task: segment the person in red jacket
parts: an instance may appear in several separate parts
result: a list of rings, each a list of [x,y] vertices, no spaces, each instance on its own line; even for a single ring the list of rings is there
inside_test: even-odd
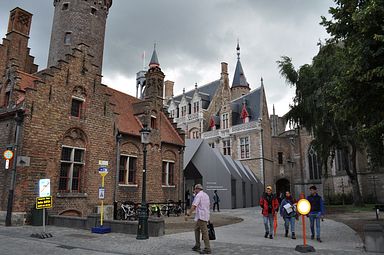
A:
[[[278,199],[277,199],[275,194],[272,193],[272,188],[271,186],[267,186],[266,191],[260,199],[260,203],[259,203],[262,209],[262,213],[264,222],[265,230],[265,238],[268,238],[268,234],[270,239],[273,239],[273,235],[274,215],[278,212],[279,204]]]

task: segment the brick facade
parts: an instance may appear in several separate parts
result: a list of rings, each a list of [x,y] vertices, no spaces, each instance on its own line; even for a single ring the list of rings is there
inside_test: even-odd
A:
[[[101,67],[95,64],[95,58],[100,58],[89,53],[94,49],[87,44],[81,43],[62,59],[58,59],[56,65],[37,72],[35,66],[30,64],[30,57],[16,60],[6,59],[3,52],[11,51],[17,38],[7,35],[7,39],[3,40],[4,44],[0,46],[0,57],[1,61],[0,98],[5,101],[6,92],[12,91],[7,105],[2,104],[0,110],[0,127],[2,131],[0,135],[0,148],[3,152],[9,145],[13,146],[15,139],[15,110],[23,111],[24,115],[21,131],[18,155],[30,159],[29,165],[18,163],[13,212],[30,212],[35,205],[35,199],[38,195],[38,180],[44,178],[51,179],[51,193],[55,205],[48,213],[69,215],[86,216],[93,212],[100,203],[98,196],[98,189],[101,184],[101,178],[98,172],[99,160],[109,161],[109,172],[105,178],[105,206],[111,206],[114,201],[129,200],[137,202],[141,201],[143,154],[143,149],[140,138],[140,129],[152,119],[156,119],[155,126],[151,127],[150,143],[147,147],[147,201],[163,202],[167,199],[182,200],[182,174],[181,170],[184,141],[183,134],[173,126],[168,117],[163,111],[162,100],[156,93],[162,89],[162,83],[148,75],[148,87],[153,86],[155,93],[148,93],[144,101],[112,89],[101,83]],[[117,159],[122,155],[136,156],[136,185],[116,185],[118,173]],[[0,159],[0,211],[6,211],[11,170],[4,170],[4,160]],[[173,185],[162,185],[162,166],[164,159],[174,163]],[[160,70],[155,70],[155,78],[164,77]],[[21,52],[30,52],[25,43]],[[16,13],[28,13],[18,8]],[[122,137],[120,143],[117,142],[117,136]],[[56,6],[61,1],[55,1]],[[116,155],[119,148],[120,155]]]

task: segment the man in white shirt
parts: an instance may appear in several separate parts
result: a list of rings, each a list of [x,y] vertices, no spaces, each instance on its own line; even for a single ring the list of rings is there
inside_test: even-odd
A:
[[[210,214],[210,201],[209,197],[203,190],[203,186],[200,184],[195,184],[195,191],[196,195],[193,202],[190,210],[191,211],[187,212],[188,217],[195,209],[196,211],[195,217],[194,219],[196,223],[195,228],[195,246],[191,249],[194,251],[200,252],[200,254],[211,254],[210,244],[208,235],[208,231],[207,224],[209,220]],[[201,232],[205,247],[201,252],[200,250],[200,232]]]

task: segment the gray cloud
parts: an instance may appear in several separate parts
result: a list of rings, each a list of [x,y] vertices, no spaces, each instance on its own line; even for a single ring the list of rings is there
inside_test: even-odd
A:
[[[142,68],[141,54],[145,49],[148,61],[155,41],[157,45],[160,64],[167,78],[175,81],[175,92],[180,93],[183,88],[192,89],[195,82],[199,84],[219,78],[221,61],[229,63],[230,80],[232,77],[236,62],[236,40],[240,39],[241,59],[247,79],[253,89],[259,86],[261,75],[264,79],[268,105],[271,111],[272,104],[276,104],[277,113],[282,114],[286,112],[293,92],[279,75],[276,62],[283,54],[292,57],[297,66],[309,63],[318,50],[317,43],[319,39],[327,37],[325,29],[319,25],[321,15],[327,16],[328,8],[334,3],[330,0],[273,0],[209,0],[205,1],[165,0],[160,1],[146,0],[114,0],[108,19],[105,46],[103,73],[108,80],[112,80],[118,75],[124,76],[132,81],[137,71]],[[34,14],[30,42],[31,51],[41,69],[46,66],[50,36],[53,11],[53,0],[30,1],[26,0],[3,0],[0,9],[0,32],[4,36],[10,10],[17,6],[25,9]],[[134,83],[121,85],[117,88],[134,95]],[[118,84],[107,84],[114,87]]]

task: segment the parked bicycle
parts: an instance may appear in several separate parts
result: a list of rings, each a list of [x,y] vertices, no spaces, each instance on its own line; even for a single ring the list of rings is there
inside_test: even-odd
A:
[[[172,200],[168,200],[167,204],[162,205],[160,209],[161,215],[165,216],[169,216],[168,217],[172,214],[176,216],[180,216],[182,214],[183,210],[182,206],[181,205],[181,201],[178,202],[180,203],[176,203]]]
[[[126,201],[121,203],[120,207],[117,212],[117,219],[120,220],[137,220],[138,216],[138,210],[137,206],[134,202],[128,201]]]

